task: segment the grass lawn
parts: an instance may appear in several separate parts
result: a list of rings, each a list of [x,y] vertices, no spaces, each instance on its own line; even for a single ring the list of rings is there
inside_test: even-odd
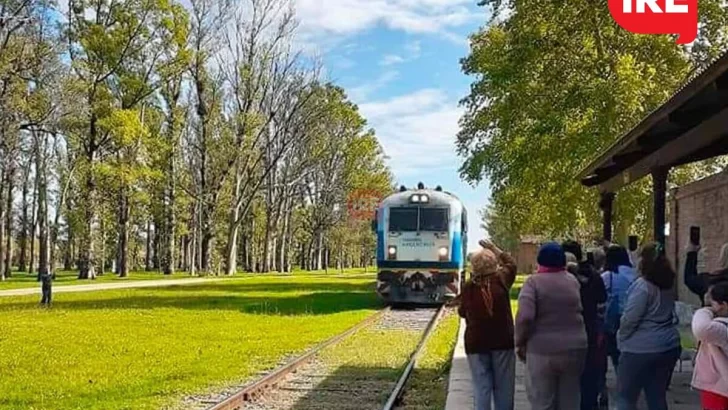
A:
[[[131,272],[129,276],[125,278],[120,278],[112,273],[108,273],[93,280],[81,280],[77,279],[78,272],[74,271],[58,271],[53,286],[80,285],[115,282],[122,282],[146,280],[181,279],[191,277],[185,273],[178,273],[174,275],[164,275],[158,272],[147,272],[143,271],[137,272]],[[36,279],[36,274],[30,274],[22,272],[14,272],[12,276],[4,281],[0,282],[0,290],[25,288],[40,287],[40,283]]]
[[[185,395],[213,390],[254,377],[259,371],[274,367],[283,359],[348,328],[381,307],[374,293],[373,277],[334,277],[297,275],[292,277],[250,277],[211,283],[159,288],[57,294],[52,309],[37,308],[37,297],[0,297],[0,314],[3,318],[0,330],[0,409],[156,409],[177,404]]]
[[[121,278],[114,274],[109,272],[92,280],[81,280],[77,279],[78,272],[74,271],[58,271],[53,286],[80,285],[115,282],[127,282],[149,280],[182,279],[191,278],[190,274],[183,272],[179,272],[173,275],[164,275],[159,272],[154,272],[138,271],[130,272],[129,276],[125,278]],[[30,274],[23,272],[13,272],[12,276],[4,281],[0,281],[0,290],[40,287],[40,283],[36,281],[36,274]],[[331,269],[327,273],[324,271],[313,272],[300,270],[295,270],[292,275],[338,275],[342,273],[339,270]],[[351,275],[366,274],[375,272],[374,268],[362,268],[348,269],[344,270],[344,275]],[[243,273],[239,273],[235,276],[252,276],[255,274]]]
[[[459,317],[456,311],[452,310],[443,318],[425,346],[425,350],[419,360],[417,366],[408,383],[403,400],[402,408],[414,410],[444,410],[447,398],[448,380],[453,351],[456,343],[459,324]]]

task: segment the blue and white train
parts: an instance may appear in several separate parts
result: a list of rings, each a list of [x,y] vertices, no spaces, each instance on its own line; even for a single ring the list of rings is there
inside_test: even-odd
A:
[[[377,292],[388,304],[441,304],[457,296],[464,273],[467,251],[467,212],[461,201],[451,193],[445,192],[438,186],[435,190],[426,189],[421,182],[415,191],[402,187],[400,191],[385,198],[379,205],[373,225],[377,235]]]

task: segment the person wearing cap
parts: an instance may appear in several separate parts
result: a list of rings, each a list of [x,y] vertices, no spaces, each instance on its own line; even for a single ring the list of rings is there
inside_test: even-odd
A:
[[[482,249],[471,257],[472,274],[471,279],[464,286],[460,298],[459,313],[466,321],[466,328],[464,337],[466,354],[472,375],[475,404],[475,410],[490,410],[493,402],[495,410],[514,410],[515,380],[514,327],[509,292],[515,280],[517,268],[513,258],[488,241],[480,241]]]
[[[584,366],[588,344],[583,316],[579,281],[566,270],[566,255],[561,245],[554,242],[542,246],[538,254],[538,271],[526,281],[519,295],[515,331],[516,353],[521,360],[525,360],[527,375],[526,383],[529,401],[533,410],[580,410],[581,398],[580,380]]]

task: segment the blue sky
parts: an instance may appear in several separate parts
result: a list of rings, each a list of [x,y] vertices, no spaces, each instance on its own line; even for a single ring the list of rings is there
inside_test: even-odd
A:
[[[462,109],[457,102],[468,93],[472,79],[461,73],[459,60],[469,53],[467,36],[487,21],[486,8],[476,7],[477,0],[296,0],[297,15],[300,22],[299,40],[321,57],[328,78],[345,88],[350,97],[375,129],[389,159],[388,163],[399,185],[415,186],[420,180],[428,186],[441,185],[461,198],[470,212],[471,230],[469,249],[476,249],[478,239],[486,236],[480,225],[479,211],[487,204],[491,192],[484,183],[474,188],[460,180],[458,169],[462,161],[455,153],[455,138]]]

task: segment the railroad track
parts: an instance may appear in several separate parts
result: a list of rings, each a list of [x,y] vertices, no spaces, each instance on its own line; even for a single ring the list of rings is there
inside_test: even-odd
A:
[[[320,344],[306,353],[287,362],[271,372],[238,389],[230,389],[215,396],[199,397],[186,400],[183,408],[198,410],[322,410],[327,409],[352,410],[356,409],[389,410],[395,408],[405,389],[407,382],[426,343],[446,309],[442,307],[438,309],[393,310],[385,309],[346,331]],[[382,340],[385,344],[387,332],[420,332],[419,341],[409,357],[407,364],[394,380],[392,371],[384,373],[364,368],[353,371],[342,371],[330,368],[320,356],[325,350],[338,344],[354,334],[366,329],[382,334]]]

